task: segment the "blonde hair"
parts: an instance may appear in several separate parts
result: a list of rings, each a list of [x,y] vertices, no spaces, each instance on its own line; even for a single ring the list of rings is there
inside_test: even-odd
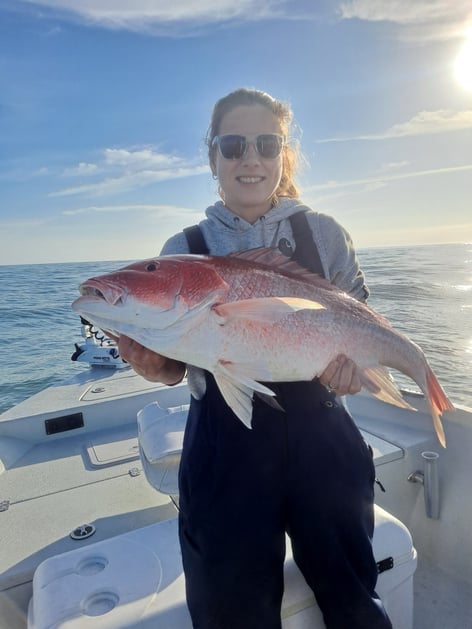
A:
[[[211,120],[206,137],[206,142],[210,164],[213,168],[215,160],[216,147],[212,146],[213,139],[218,135],[223,117],[238,106],[246,106],[261,105],[267,108],[275,117],[279,123],[281,134],[288,139],[290,133],[293,114],[289,105],[274,98],[265,92],[250,88],[239,88],[217,101],[213,110]],[[294,182],[294,178],[299,162],[299,156],[298,149],[289,142],[285,142],[283,149],[283,170],[279,185],[275,193],[275,197],[284,196],[295,198],[299,196],[299,190]],[[274,205],[278,201],[274,199]]]

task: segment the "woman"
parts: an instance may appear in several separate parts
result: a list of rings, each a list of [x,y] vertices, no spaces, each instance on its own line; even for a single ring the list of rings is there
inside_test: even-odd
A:
[[[339,355],[315,381],[272,384],[280,405],[279,409],[255,397],[251,431],[246,428],[225,403],[211,374],[188,366],[188,378],[192,396],[180,470],[180,537],[187,588],[187,599],[194,627],[204,629],[276,629],[281,627],[280,610],[283,591],[283,569],[286,531],[291,537],[294,558],[316,596],[328,629],[386,629],[392,627],[374,590],[378,571],[372,554],[374,465],[369,451],[356,426],[336,396],[361,390],[355,363]],[[298,249],[290,216],[309,210],[299,200],[293,178],[298,155],[288,141],[291,112],[286,105],[257,90],[239,89],[216,102],[207,138],[211,171],[218,181],[221,200],[207,210],[207,218],[198,225],[209,253],[217,255],[263,246],[278,247],[285,253]],[[308,211],[309,243],[318,252],[323,274],[339,287],[362,301],[368,294],[348,233],[330,217]],[[183,379],[186,366],[149,351],[128,338],[119,339],[120,354],[145,378],[171,385]],[[190,251],[186,233],[178,233],[165,244],[162,254],[186,253]]]

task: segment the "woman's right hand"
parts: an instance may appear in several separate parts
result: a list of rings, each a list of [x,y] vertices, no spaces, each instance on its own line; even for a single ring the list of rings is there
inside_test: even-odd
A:
[[[120,336],[119,338],[115,338],[121,358],[130,364],[133,369],[140,375],[151,382],[160,382],[167,385],[172,385],[177,384],[182,380],[185,375],[186,367],[184,363],[165,357],[146,348],[137,342],[130,338],[125,336]]]

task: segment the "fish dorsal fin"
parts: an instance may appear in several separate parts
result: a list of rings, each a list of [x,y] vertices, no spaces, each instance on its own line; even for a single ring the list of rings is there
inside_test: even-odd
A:
[[[302,277],[302,278],[321,277],[301,266],[280,252],[278,249],[269,247],[258,247],[258,248],[230,253],[228,257],[232,257],[249,261],[258,264],[270,267],[271,269],[275,269]]]
[[[341,290],[319,275],[308,270],[284,255],[278,249],[269,247],[261,247],[248,250],[231,253],[227,256],[243,260],[267,267],[280,273],[294,277],[299,280],[303,281],[335,291]]]

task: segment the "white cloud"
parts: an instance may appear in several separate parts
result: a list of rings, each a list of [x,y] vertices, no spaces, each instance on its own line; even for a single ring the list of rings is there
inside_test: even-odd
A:
[[[470,1],[466,0],[414,0],[388,0],[350,0],[341,4],[339,10],[342,17],[347,19],[357,18],[369,21],[389,21],[401,24],[415,24],[448,19],[452,16],[464,16],[471,11]]]
[[[96,183],[85,184],[60,190],[49,194],[50,197],[54,197],[78,195],[86,194],[92,196],[98,196],[121,193],[152,184],[173,179],[205,174],[209,171],[209,166],[199,166],[195,167],[160,170],[150,170],[124,174],[117,177],[108,178]]]
[[[123,167],[130,169],[135,169],[139,170],[145,168],[167,168],[173,166],[178,166],[185,162],[183,159],[178,157],[166,154],[155,152],[150,148],[144,148],[136,150],[120,149],[112,149],[108,148],[104,150],[104,159],[107,165]]]
[[[0,221],[0,233],[4,234],[9,234],[10,230],[27,230],[37,228],[45,225],[50,222],[50,218],[40,217],[26,217],[17,219],[5,220]]]
[[[103,213],[113,213],[130,212],[134,213],[139,212],[148,212],[159,213],[160,217],[172,216],[173,217],[184,214],[194,214],[196,210],[193,208],[188,208],[170,205],[154,204],[131,204],[127,205],[109,205],[99,206],[95,205],[80,208],[68,209],[62,211],[62,215],[71,216],[82,214]]]
[[[384,172],[393,170],[397,170],[405,168],[405,167],[410,165],[410,161],[402,160],[404,161],[395,162],[391,162],[382,164],[380,170]]]
[[[347,137],[329,138],[317,141],[320,143],[333,142],[342,142],[356,140],[383,140],[404,137],[436,134],[461,130],[472,129],[472,110],[459,111],[445,110],[439,110],[437,111],[423,111],[418,113],[409,120],[402,123],[398,123],[381,133],[361,135]]]
[[[394,174],[387,174],[353,180],[347,180],[343,181],[335,180],[331,180],[323,183],[308,187],[304,192],[310,192],[334,190],[345,188],[349,188],[361,186],[368,186],[371,190],[376,189],[388,182],[430,176],[444,175],[458,172],[462,172],[472,170],[472,164],[467,164],[459,166],[431,169]]]
[[[12,169],[5,169],[0,172],[0,181],[24,182],[33,179],[46,177],[51,175],[51,169],[45,165],[31,170],[17,165],[13,163]]]
[[[41,167],[32,173],[33,176],[38,176],[40,177],[49,175],[49,171],[48,167]]]
[[[472,8],[469,0],[388,0],[349,0],[341,3],[338,12],[342,19],[358,19],[375,22],[385,21],[400,25],[403,29],[399,33],[400,37],[411,40],[422,41],[446,39],[463,35],[468,23],[472,20]]]
[[[66,168],[62,174],[67,177],[69,176],[73,177],[78,176],[84,176],[95,175],[100,170],[96,164],[81,162],[78,165],[70,168]]]
[[[51,37],[53,37],[62,33],[63,32],[61,27],[57,26],[56,26],[47,31],[44,36],[48,38]]]
[[[125,29],[135,31],[152,31],[164,25],[184,23],[199,25],[238,20],[254,20],[281,15],[281,7],[285,2],[281,0],[228,0],[180,0],[173,2],[166,0],[116,0],[112,3],[108,0],[42,0],[26,0],[29,4],[42,7],[63,15],[63,16],[112,29]]]
[[[472,110],[460,111],[441,110],[437,111],[422,111],[405,123],[396,124],[387,131],[386,137],[399,137],[434,134],[467,129],[472,129]]]
[[[126,149],[107,148],[103,150],[98,163],[88,163],[82,162],[63,171],[63,177],[76,177],[89,178],[87,182],[67,187],[50,193],[49,196],[54,197],[80,195],[99,196],[110,194],[120,193],[164,181],[209,173],[209,167],[196,160],[188,160],[178,156],[161,153],[149,147],[130,150]]]

